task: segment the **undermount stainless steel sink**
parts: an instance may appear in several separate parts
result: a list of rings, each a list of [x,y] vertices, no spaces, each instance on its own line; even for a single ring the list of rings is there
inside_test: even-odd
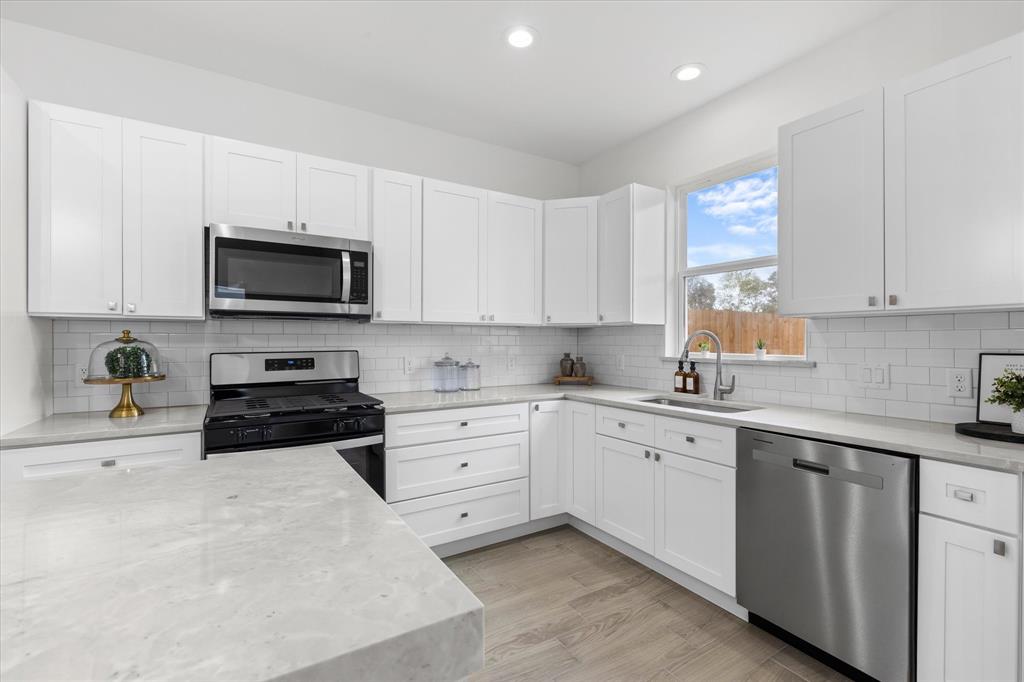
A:
[[[728,406],[703,402],[680,400],[665,398],[650,398],[641,400],[638,402],[688,409],[703,411],[723,413],[732,413],[750,411],[760,408],[754,407],[748,407]]]

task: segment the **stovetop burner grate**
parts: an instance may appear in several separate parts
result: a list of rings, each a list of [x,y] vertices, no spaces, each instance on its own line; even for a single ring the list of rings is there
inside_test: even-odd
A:
[[[208,412],[208,416],[218,418],[256,416],[302,412],[312,412],[375,405],[381,402],[360,393],[327,393],[289,396],[244,397],[214,400]]]

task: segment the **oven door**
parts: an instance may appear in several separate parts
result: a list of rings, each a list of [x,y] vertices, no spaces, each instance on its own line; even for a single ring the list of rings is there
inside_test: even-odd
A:
[[[348,240],[288,232],[217,224],[209,226],[208,247],[208,292],[209,310],[212,316],[288,316],[311,317],[321,316],[344,317],[350,313],[348,301],[351,287],[352,275]]]
[[[384,470],[384,442],[383,435],[375,435],[334,442],[330,444],[339,454],[370,486],[381,498],[385,499]]]

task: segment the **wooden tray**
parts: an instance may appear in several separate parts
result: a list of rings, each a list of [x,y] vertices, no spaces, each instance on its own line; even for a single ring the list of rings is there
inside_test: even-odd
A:
[[[554,379],[554,385],[560,385],[564,384],[571,385],[585,385],[589,386],[593,384],[593,376],[587,376],[579,377],[571,376],[556,376]]]
[[[955,431],[960,434],[975,437],[1014,443],[1024,443],[1024,434],[1019,434],[1012,432],[1009,425],[972,422],[966,422],[955,424]]]

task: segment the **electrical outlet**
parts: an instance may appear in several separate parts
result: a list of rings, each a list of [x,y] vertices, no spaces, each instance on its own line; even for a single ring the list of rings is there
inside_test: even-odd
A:
[[[412,358],[408,357],[403,357],[403,364],[404,374],[409,375],[414,372],[414,362]]]
[[[619,370],[624,372],[625,368],[625,355],[623,354],[618,355],[617,364]]]
[[[76,373],[79,380],[85,380],[88,375],[88,370],[86,366],[76,366]]]
[[[509,354],[507,357],[507,371],[514,371],[516,367],[516,356]]]
[[[973,386],[972,369],[947,369],[946,376],[947,395],[950,397],[971,398],[973,395]]]

